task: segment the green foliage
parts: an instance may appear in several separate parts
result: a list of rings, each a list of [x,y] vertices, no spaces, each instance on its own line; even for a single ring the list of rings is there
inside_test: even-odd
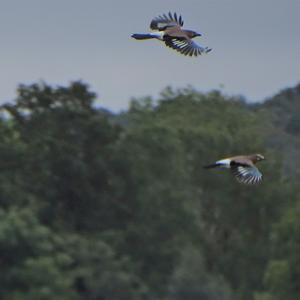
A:
[[[225,300],[230,299],[249,300],[296,299],[299,279],[299,220],[297,176],[286,177],[285,163],[276,150],[284,147],[273,136],[279,125],[287,140],[291,138],[285,130],[286,123],[278,122],[282,107],[287,114],[292,111],[284,101],[284,96],[272,103],[254,107],[235,97],[227,97],[216,91],[202,94],[189,87],[181,90],[165,89],[157,101],[148,98],[133,100],[127,112],[114,115],[94,105],[95,95],[82,82],[74,82],[68,87],[52,87],[43,83],[19,87],[16,102],[2,105],[2,117],[0,121],[0,154],[2,158],[0,180],[0,298],[16,300],[42,299],[99,300],[151,299],[178,300],[182,299]],[[204,170],[202,166],[228,155],[258,153],[264,154],[268,160],[259,166],[266,178],[261,186],[251,187],[238,184],[230,173],[217,170]],[[289,103],[295,103],[297,92],[288,92]],[[293,131],[293,142],[298,138]],[[283,119],[292,120],[289,115]]]
[[[189,247],[184,249],[179,263],[171,278],[168,288],[169,299],[187,299],[194,300],[198,299],[209,300],[226,300],[232,299],[233,295],[223,278],[219,276],[214,276],[206,270],[203,257],[200,251],[194,247]]]
[[[268,126],[268,135],[266,141],[269,147],[274,147],[281,155],[283,159],[283,170],[286,175],[295,175],[298,171],[300,167],[299,154],[299,129],[300,93],[300,84],[299,84],[293,88],[289,88],[282,91],[261,105],[257,107],[257,110],[264,113],[263,116],[267,115],[271,126]]]
[[[40,223],[36,217],[33,210],[29,208],[17,208],[13,207],[6,211],[0,210],[0,239],[1,275],[0,274],[1,285],[6,288],[0,290],[0,294],[2,299],[8,298],[13,299],[50,299],[57,298],[72,299],[73,292],[71,288],[72,282],[66,271],[71,262],[71,258],[59,250],[59,244],[63,243],[62,239],[48,228]]]
[[[293,207],[289,208],[283,216],[280,222],[274,226],[272,238],[273,251],[265,273],[264,280],[267,292],[263,294],[275,300],[284,299],[298,299],[299,295],[300,269],[300,222],[300,207],[299,194],[296,203]],[[257,299],[260,299],[261,295],[259,293]]]
[[[291,117],[286,127],[286,131],[291,134],[294,135],[300,135],[300,117],[297,113],[297,115]]]
[[[89,239],[71,234],[57,234],[48,227],[41,224],[32,210],[12,208],[8,211],[0,210],[0,250],[2,271],[0,277],[1,283],[8,291],[0,291],[1,298],[20,299],[51,299],[55,298],[72,299],[79,299],[83,297],[87,299],[111,298],[124,299],[142,299],[145,288],[131,272],[127,262],[118,259],[111,247],[98,238]]]

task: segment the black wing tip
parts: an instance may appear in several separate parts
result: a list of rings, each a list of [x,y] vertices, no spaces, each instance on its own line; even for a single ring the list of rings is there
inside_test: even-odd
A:
[[[150,24],[150,28],[153,29],[157,29],[157,23],[159,23],[161,21],[166,21],[164,22],[170,21],[174,21],[181,26],[183,26],[184,23],[181,15],[177,14],[176,12],[172,13],[170,10],[168,13],[166,13],[159,15],[152,20]]]
[[[258,185],[262,182],[261,178],[260,180],[251,180],[246,182],[244,181],[239,181],[239,182],[249,186],[254,186]]]
[[[176,12],[173,13],[169,12],[169,16],[171,20],[175,20],[180,26],[183,26],[184,23],[181,15],[176,13]]]
[[[156,29],[157,25],[157,23],[155,19],[153,19],[150,24],[150,28],[153,30],[154,29]]]

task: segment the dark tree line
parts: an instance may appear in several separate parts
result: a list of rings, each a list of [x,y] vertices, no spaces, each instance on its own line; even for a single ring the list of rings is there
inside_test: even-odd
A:
[[[300,234],[300,190],[297,171],[288,155],[293,150],[291,160],[300,152],[297,148],[300,142],[300,127],[297,122],[300,107],[290,108],[300,97],[299,87],[284,91],[264,104],[251,105],[236,97],[229,97],[215,91],[204,94],[190,88],[174,91],[168,87],[157,101],[147,98],[133,101],[126,112],[113,114],[95,105],[96,95],[83,83],[75,82],[66,87],[53,87],[43,84],[19,86],[16,101],[2,105],[0,125],[0,267],[0,298],[16,300],[81,299],[89,300],[130,299],[197,300],[268,300],[297,299],[300,286]],[[202,166],[226,155],[262,152],[268,160],[260,166],[265,178],[262,185],[255,187],[239,185],[228,172],[207,172]]]

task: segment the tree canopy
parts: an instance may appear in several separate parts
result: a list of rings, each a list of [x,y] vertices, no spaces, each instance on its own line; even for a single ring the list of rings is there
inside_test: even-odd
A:
[[[190,88],[175,90],[167,87],[156,101],[150,97],[132,100],[128,111],[114,114],[96,105],[97,97],[84,82],[74,82],[66,87],[53,87],[45,83],[19,86],[16,99],[1,106],[0,137],[1,171],[0,176],[0,298],[16,300],[80,299],[93,300],[161,299],[166,300],[224,300],[231,299],[242,300],[297,299],[299,287],[299,227],[300,188],[298,182],[297,163],[293,165],[293,158],[299,154],[300,134],[297,123],[300,106],[290,107],[300,96],[299,87],[281,93],[263,104],[251,105],[239,97],[227,96],[218,91],[202,93]],[[238,184],[229,172],[203,170],[202,166],[225,156],[258,153],[266,155],[267,162],[260,164],[265,179],[261,185],[253,187]]]

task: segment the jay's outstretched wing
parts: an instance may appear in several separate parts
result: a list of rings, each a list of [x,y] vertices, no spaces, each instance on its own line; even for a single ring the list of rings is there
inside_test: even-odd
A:
[[[204,53],[207,53],[211,51],[211,49],[207,47],[203,47],[190,39],[181,39],[173,37],[166,37],[165,40],[165,45],[185,55],[194,56],[200,55]]]
[[[257,184],[261,182],[262,180],[262,175],[260,171],[253,165],[253,166],[242,165],[236,164],[231,167],[231,170],[233,174],[237,179],[239,182],[247,184]]]
[[[170,27],[179,26],[179,27],[183,26],[184,23],[181,16],[177,16],[177,15],[175,12],[172,16],[172,14],[170,11],[168,15],[164,14],[159,16],[155,18],[151,21],[150,28],[153,30],[163,31],[167,28]]]

